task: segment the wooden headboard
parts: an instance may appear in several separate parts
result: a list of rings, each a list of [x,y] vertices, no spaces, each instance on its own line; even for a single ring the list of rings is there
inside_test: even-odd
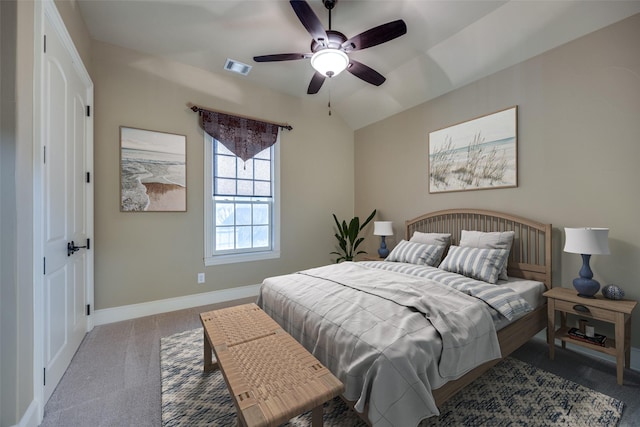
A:
[[[504,231],[515,231],[513,246],[510,252],[508,266],[508,275],[543,282],[548,289],[552,288],[551,267],[552,263],[551,248],[552,226],[509,214],[485,210],[465,209],[449,209],[426,214],[411,220],[406,221],[406,237],[408,241],[415,231],[434,233],[451,233],[451,245],[458,245],[462,229],[487,232]]]

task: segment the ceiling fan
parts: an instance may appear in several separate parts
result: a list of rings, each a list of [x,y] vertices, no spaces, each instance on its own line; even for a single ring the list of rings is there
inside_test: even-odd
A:
[[[386,80],[381,74],[369,67],[349,57],[349,53],[378,45],[404,35],[407,31],[406,23],[402,20],[393,21],[370,29],[348,39],[343,33],[331,29],[331,11],[335,6],[338,0],[322,0],[324,5],[329,11],[329,29],[325,31],[324,27],[309,5],[305,0],[290,0],[290,4],[302,24],[312,37],[311,53],[288,53],[257,56],[252,59],[257,62],[269,62],[305,59],[310,58],[311,65],[316,71],[310,82],[307,93],[314,94],[319,91],[327,77],[331,78],[337,75],[345,69],[357,77],[371,84],[379,86]]]

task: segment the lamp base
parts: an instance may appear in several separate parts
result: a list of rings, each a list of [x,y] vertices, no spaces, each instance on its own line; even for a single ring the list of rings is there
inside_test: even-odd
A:
[[[578,291],[578,296],[580,297],[593,299],[600,288],[600,285],[598,281],[592,279],[582,278],[577,278],[573,280],[573,284],[574,288]]]
[[[378,248],[378,253],[380,258],[386,258],[389,254],[390,253],[388,249],[387,248],[385,240],[385,236],[381,236],[381,245],[379,249]]]
[[[595,299],[595,296],[589,295],[585,295],[578,293],[577,296],[580,297],[590,299]]]

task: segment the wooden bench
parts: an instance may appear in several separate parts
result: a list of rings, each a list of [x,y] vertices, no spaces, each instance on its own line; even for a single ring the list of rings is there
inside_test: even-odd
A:
[[[313,427],[322,426],[322,404],[344,392],[344,385],[325,367],[255,304],[245,304],[228,308],[201,313],[200,316],[204,331],[204,371],[220,368],[237,410],[239,426],[277,426],[311,409]],[[214,352],[217,362],[211,360]]]

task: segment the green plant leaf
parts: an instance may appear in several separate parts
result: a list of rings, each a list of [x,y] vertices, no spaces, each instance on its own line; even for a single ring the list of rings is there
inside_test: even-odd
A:
[[[339,220],[337,218],[335,214],[332,214],[335,222],[338,229],[339,230],[341,229]]]
[[[343,220],[342,225],[342,234],[344,238],[347,238],[349,235],[349,227],[346,222],[347,221]]]
[[[356,250],[359,245],[361,244],[364,239],[364,237],[360,237],[360,238],[356,240],[356,241],[353,245],[353,250]]]
[[[377,210],[375,208],[373,211],[365,221],[360,227],[360,231],[361,230],[373,219],[376,214]]]

